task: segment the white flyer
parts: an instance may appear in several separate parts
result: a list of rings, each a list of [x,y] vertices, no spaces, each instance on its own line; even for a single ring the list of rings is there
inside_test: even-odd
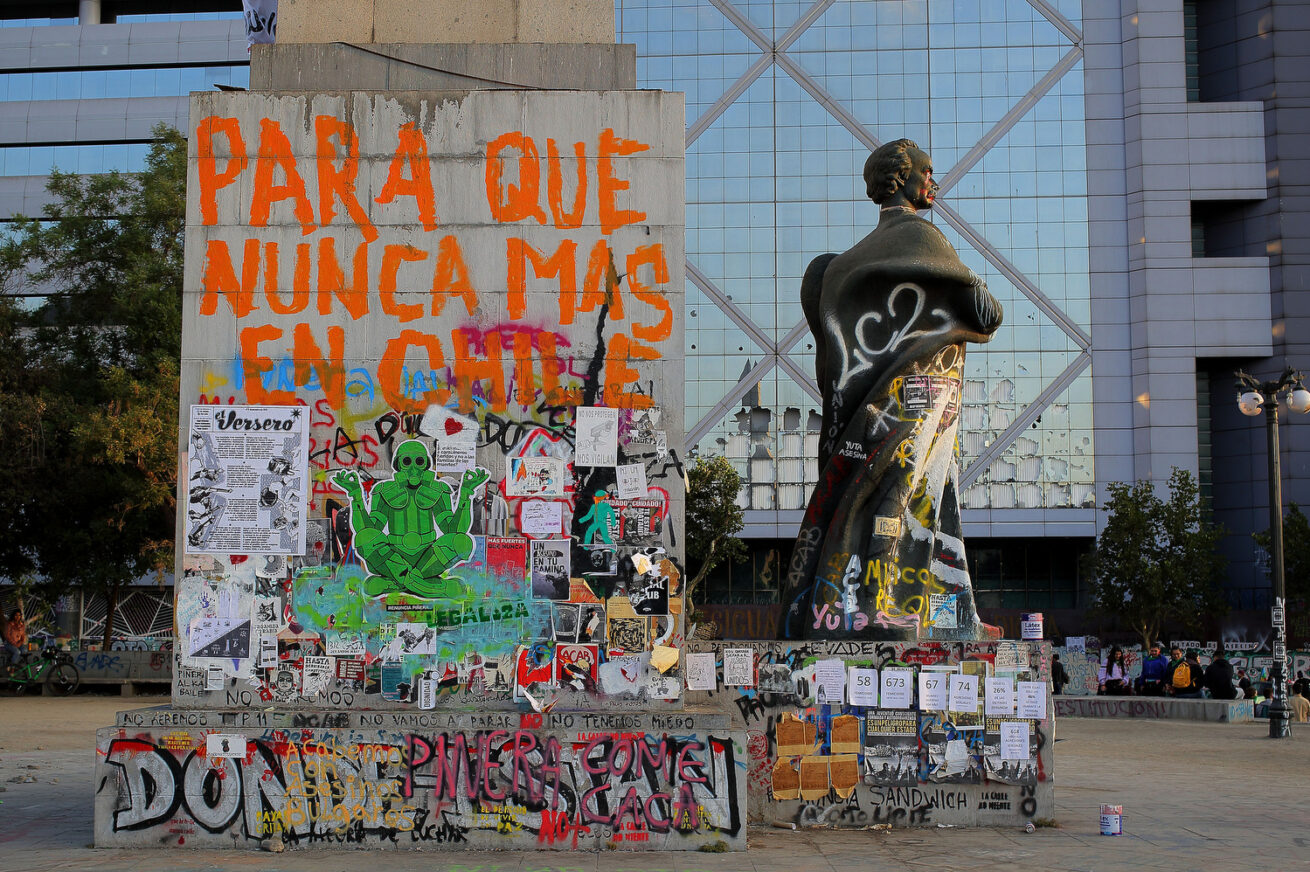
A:
[[[978,676],[974,675],[952,674],[949,678],[949,688],[948,711],[955,712],[976,714],[978,709],[979,697]]]
[[[723,683],[725,687],[755,687],[753,649],[747,648],[724,648],[723,653]]]
[[[985,715],[996,717],[1013,717],[1015,713],[1015,687],[1013,679],[1006,677],[986,677],[985,682]]]
[[[717,682],[715,656],[714,652],[690,652],[685,655],[686,684],[687,690],[716,690]]]
[[[562,503],[540,500],[526,500],[520,504],[518,520],[519,531],[525,536],[545,538],[559,534],[562,530]]]
[[[909,669],[890,668],[882,671],[881,676],[881,707],[889,709],[907,709],[911,707],[913,698],[914,671]]]
[[[462,416],[442,406],[433,405],[427,409],[419,425],[419,431],[433,440],[432,457],[432,468],[435,473],[461,473],[476,466],[476,443],[479,427],[476,420]]]
[[[849,670],[849,697],[850,704],[855,706],[878,707],[879,676],[878,670],[851,666]]]
[[[837,659],[820,660],[816,665],[816,703],[821,704],[829,704],[842,705],[845,701],[845,686],[846,668],[843,660]]]
[[[617,497],[622,500],[645,499],[648,495],[648,487],[643,463],[616,466]]]
[[[920,709],[926,711],[945,711],[948,704],[948,681],[951,673],[922,671],[918,675]]]
[[[1018,717],[1029,718],[1036,720],[1044,720],[1047,716],[1047,686],[1045,682],[1039,681],[1019,681],[1017,685],[1018,707]]]
[[[1000,759],[1013,761],[1018,760],[1022,761],[1030,759],[1029,724],[1025,721],[1003,721],[1000,725]]]
[[[211,664],[207,666],[206,677],[206,690],[211,691],[219,691],[223,689],[225,685],[225,681],[224,672],[222,664]]]
[[[305,555],[306,516],[310,486],[308,475],[309,417],[304,407],[295,406],[192,405],[191,409],[187,461],[186,549],[188,553]]]
[[[227,734],[211,733],[206,736],[206,755],[212,758],[245,758],[247,751],[247,740],[245,736],[238,734]]]
[[[618,409],[605,407],[583,407],[576,407],[575,424],[576,440],[574,466],[595,467],[613,467],[617,465]]]
[[[259,668],[271,668],[276,666],[278,661],[278,650],[276,632],[274,626],[273,631],[261,632],[259,636]]]

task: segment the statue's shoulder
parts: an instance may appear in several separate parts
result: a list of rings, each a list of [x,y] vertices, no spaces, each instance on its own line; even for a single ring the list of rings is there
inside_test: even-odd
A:
[[[931,222],[916,215],[905,214],[884,217],[875,229],[831,263],[830,274],[843,275],[859,275],[869,277],[881,275],[897,276],[908,270],[917,274],[951,276],[966,269],[959,260],[957,253],[943,232]]]

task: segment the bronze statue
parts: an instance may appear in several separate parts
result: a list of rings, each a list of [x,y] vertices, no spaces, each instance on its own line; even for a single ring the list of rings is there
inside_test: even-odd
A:
[[[931,208],[938,186],[932,178],[931,157],[903,138],[876,149],[864,166],[868,196],[881,207],[879,226],[846,253],[818,256],[808,267],[801,286],[802,305],[816,344],[816,372],[824,400],[818,482],[802,524],[783,592],[782,638],[837,639],[974,639],[1000,635],[978,619],[961,536],[956,445],[966,342],[986,342],[1001,324],[1002,308],[979,277],[963,264],[942,231],[916,213]]]

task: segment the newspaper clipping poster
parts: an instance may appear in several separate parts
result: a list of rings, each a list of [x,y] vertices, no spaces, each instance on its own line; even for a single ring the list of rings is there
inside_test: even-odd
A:
[[[303,407],[290,406],[193,405],[191,409],[187,467],[186,548],[189,553],[304,555],[308,498],[308,415]]]

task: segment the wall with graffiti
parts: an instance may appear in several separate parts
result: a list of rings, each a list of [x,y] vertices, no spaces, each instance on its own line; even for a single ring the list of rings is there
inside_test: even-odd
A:
[[[683,98],[659,92],[477,92],[466,93],[204,94],[192,98],[184,332],[182,449],[174,702],[179,706],[364,709],[503,708],[677,707],[680,695],[678,651],[682,642]]]
[[[1050,650],[1048,642],[692,642],[687,647],[688,702],[727,710],[746,744],[737,752],[745,767],[750,822],[833,826],[1020,825],[1029,820],[1054,816],[1054,708],[1047,690]]]
[[[1228,661],[1233,665],[1235,682],[1245,677],[1256,683],[1269,681],[1273,663],[1266,638],[1250,641],[1229,637],[1220,642],[1196,640],[1172,639],[1167,644],[1176,644],[1184,650],[1197,649],[1200,666],[1207,667],[1222,644]],[[1099,687],[1099,671],[1112,647],[1102,644],[1093,637],[1086,637],[1082,645],[1054,647],[1053,651],[1059,658],[1069,676],[1069,683],[1061,690],[1067,696],[1095,696]],[[1292,679],[1302,676],[1310,676],[1310,651],[1289,651],[1286,675]],[[1143,652],[1140,645],[1121,646],[1129,676],[1134,682],[1141,676]]]
[[[120,713],[118,726],[98,731],[96,846],[255,847],[274,839],[290,847],[471,848],[681,850],[699,847],[744,850],[746,838],[740,741],[728,732],[726,716],[670,714],[357,712],[328,713],[183,711],[154,709]]]

